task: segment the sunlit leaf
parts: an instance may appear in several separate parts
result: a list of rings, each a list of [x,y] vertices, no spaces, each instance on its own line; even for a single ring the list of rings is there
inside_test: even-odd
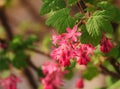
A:
[[[69,15],[70,13],[70,9],[66,8],[62,9],[58,11],[53,15],[49,18],[48,19],[46,22],[47,25],[50,26],[55,27],[59,33],[65,32],[67,27],[71,27],[72,28],[73,27],[75,23],[75,19]]]

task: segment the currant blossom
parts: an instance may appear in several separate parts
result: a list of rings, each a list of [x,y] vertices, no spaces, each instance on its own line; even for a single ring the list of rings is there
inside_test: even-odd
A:
[[[87,53],[88,54],[93,54],[95,49],[95,47],[91,44],[81,44],[80,46],[80,50],[81,50]]]
[[[82,44],[79,46],[81,47],[76,50],[75,51],[75,56],[77,60],[77,62],[81,65],[86,65],[90,60],[90,55],[93,54],[93,53],[95,49],[91,44]]]
[[[66,35],[67,40],[69,38],[70,38],[75,42],[77,42],[77,37],[81,35],[81,33],[79,32],[77,32],[77,28],[78,28],[76,24],[73,28],[74,29],[68,28],[66,29],[68,33]]]
[[[83,78],[79,78],[77,81],[75,86],[77,86],[75,87],[79,89],[84,87],[84,82]]]
[[[70,44],[69,44],[65,41],[60,43],[61,45],[59,47],[54,49],[51,53],[51,57],[55,60],[56,60],[63,66],[69,66],[70,64],[70,54],[71,56],[70,51],[71,47]]]
[[[90,59],[89,55],[88,55],[85,53],[79,53],[79,56],[77,58],[77,62],[81,65],[87,65],[88,63],[89,61],[90,63]]]
[[[17,77],[14,75],[12,75],[4,79],[0,79],[0,85],[2,88],[3,89],[17,89],[17,83],[22,81]]]
[[[57,41],[61,39],[61,35],[58,35],[54,32],[53,31],[52,38],[52,44],[56,45],[56,43],[59,42]]]
[[[103,33],[102,38],[100,45],[100,49],[103,53],[107,53],[108,52],[111,50],[112,47],[113,49],[113,45],[109,38],[107,38]]]
[[[59,87],[63,85],[63,81],[64,75],[65,74],[64,71],[63,72],[61,68],[58,64],[51,62],[47,62],[42,65],[42,69],[43,73],[45,76],[44,78],[41,78],[41,81],[44,87],[44,89],[59,89]]]
[[[74,29],[67,28],[66,31],[68,32],[64,33],[63,33],[59,35],[58,36],[53,34],[52,40],[53,38],[53,42],[54,46],[56,43],[56,45],[51,53],[51,55],[52,59],[56,60],[63,66],[68,66],[70,65],[70,61],[71,59],[75,59],[79,64],[83,64],[85,65],[90,61],[90,57],[89,56],[95,52],[92,52],[96,49],[90,44],[80,44],[79,40],[77,39],[79,35],[80,37],[81,33],[82,32],[77,31],[77,27],[78,28],[76,24],[73,28]]]

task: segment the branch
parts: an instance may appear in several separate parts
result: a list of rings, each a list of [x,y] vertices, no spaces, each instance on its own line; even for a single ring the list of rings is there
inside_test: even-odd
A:
[[[38,89],[38,85],[36,83],[30,70],[28,69],[30,68],[26,68],[25,67],[24,72],[26,76],[29,81],[30,85],[32,85],[33,89]]]
[[[77,5],[79,7],[80,11],[81,14],[85,13],[84,12],[80,4],[78,2]]]
[[[85,4],[84,0],[80,0],[80,4],[83,9],[83,10],[87,8]]]
[[[111,71],[110,71],[105,67],[102,65],[99,66],[101,70],[101,73],[109,75],[117,79],[120,79],[120,75]]]
[[[1,22],[4,27],[6,32],[9,39],[10,40],[12,40],[13,36],[12,30],[8,22],[8,20],[5,12],[5,8],[3,7],[4,8],[0,8],[0,18]],[[24,72],[26,76],[29,81],[30,84],[32,85],[33,89],[37,89],[38,87],[38,85],[36,84],[32,74],[30,70],[28,69],[30,68],[26,68],[25,67]],[[29,64],[31,62],[28,61],[28,65],[32,66],[35,70],[37,68],[32,64],[33,63]]]
[[[78,8],[79,7],[81,14],[84,14],[84,9],[86,9],[86,6],[83,0],[79,0],[81,1],[77,3]]]
[[[120,74],[120,65],[117,61],[116,62],[114,58],[111,58],[110,61],[111,64],[118,73]]]
[[[27,62],[31,68],[32,67],[35,71],[38,71],[38,68],[32,63],[30,59],[27,59]]]
[[[10,40],[14,37],[13,36],[12,30],[8,22],[8,20],[5,12],[5,8],[3,7],[1,8],[0,9],[0,18],[1,22],[4,27],[9,40]]]
[[[27,49],[29,50],[39,54],[44,55],[49,58],[51,58],[50,55],[43,52],[39,50],[35,49]]]

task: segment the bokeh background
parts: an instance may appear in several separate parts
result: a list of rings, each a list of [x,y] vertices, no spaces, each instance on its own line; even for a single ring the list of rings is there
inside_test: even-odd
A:
[[[0,13],[1,17],[2,15],[6,17],[5,22],[5,23],[7,23],[6,27],[1,21],[1,18],[0,21],[0,38],[4,39],[8,39],[11,37],[5,31],[5,29],[9,29],[12,31],[11,34],[16,35],[21,35],[23,39],[29,36],[30,35],[35,35],[37,36],[39,40],[36,44],[38,50],[42,51],[47,54],[49,54],[51,49],[51,33],[53,28],[49,27],[45,25],[46,18],[50,17],[48,16],[42,16],[39,14],[40,8],[42,4],[42,0],[8,0],[7,6],[6,4],[5,6],[6,0],[0,0]],[[27,77],[30,74],[25,74],[22,72],[13,68],[13,72],[15,72],[21,78],[23,82],[19,84],[18,89],[34,89],[35,84],[32,84]],[[91,81],[89,81],[85,80],[85,88],[83,89],[94,89],[97,87],[106,85],[105,84],[105,76],[101,74],[95,78]],[[40,67],[40,65],[44,62],[49,60],[50,62],[50,58],[38,53],[31,52],[31,58],[30,58],[33,63],[34,63],[36,67]],[[73,78],[65,83],[64,89],[75,89],[75,87],[74,85],[76,80],[79,76],[79,73],[75,73]],[[35,85],[39,85],[39,79],[35,71],[31,68],[29,68],[32,73],[33,77],[33,80],[31,80],[37,84]],[[120,0],[114,0],[115,5],[119,7],[120,7]],[[77,11],[76,8],[74,6],[73,10],[74,9],[72,13],[74,13]],[[79,72],[82,72],[84,69],[84,67],[83,66]],[[4,14],[1,13],[5,12],[4,13]]]

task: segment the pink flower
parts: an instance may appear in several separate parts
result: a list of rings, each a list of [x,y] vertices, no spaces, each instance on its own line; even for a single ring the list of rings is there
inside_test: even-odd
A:
[[[55,46],[57,44],[58,40],[62,39],[61,38],[61,36],[56,34],[55,31],[52,35],[52,42]]]
[[[93,53],[95,49],[95,47],[91,44],[81,44],[80,46],[80,50],[81,50],[87,53],[88,54],[93,54]]]
[[[55,44],[59,45],[59,43],[65,40],[64,38],[66,34],[64,33],[63,33],[59,35],[56,34],[56,32],[53,32],[52,37],[52,44],[57,45]]]
[[[67,33],[61,33],[63,34],[56,36],[58,35],[53,34],[53,44],[57,44],[58,45],[54,46],[54,48],[52,52],[51,53],[51,57],[55,60],[56,60],[63,66],[69,66],[70,64],[70,60],[73,59],[78,60],[76,61],[80,64],[84,64],[85,65],[90,61],[90,57],[89,56],[95,52],[92,52],[96,49],[90,44],[80,44],[80,43],[77,39],[77,37],[81,35],[81,32],[78,32],[77,29],[77,25],[76,25],[72,28],[74,29],[67,28],[66,31],[67,29]]]
[[[79,89],[84,87],[84,80],[81,78],[79,78],[76,83],[76,88],[78,88]]]
[[[61,44],[58,48],[54,48],[54,49],[51,53],[51,57],[55,60],[56,60],[63,66],[69,66],[70,64],[71,51],[70,53],[71,49],[70,43],[69,45],[66,41],[65,41],[61,43],[59,44]]]
[[[68,28],[66,29],[68,33],[66,33],[66,37],[67,39],[70,38],[75,42],[77,42],[77,37],[81,35],[81,33],[79,32],[77,32],[77,25],[76,25],[72,28],[74,29]]]
[[[60,60],[59,59],[59,63],[63,66],[69,66],[70,64],[70,57],[69,52],[65,53],[66,52],[62,52],[62,56]]]
[[[103,53],[107,53],[108,52],[111,50],[112,47],[113,49],[113,45],[109,38],[107,38],[103,33],[102,38],[100,45],[100,49]]]
[[[90,57],[89,57],[92,53],[93,55],[93,53],[95,49],[91,44],[82,44],[79,46],[81,47],[76,50],[75,51],[76,58],[78,63],[81,65],[85,65],[90,61]]]
[[[51,62],[47,62],[43,64],[42,67],[43,72],[45,76],[44,78],[41,78],[42,84],[44,85],[44,89],[59,89],[59,87],[63,85],[64,71],[63,72],[61,68],[58,64]]]
[[[79,57],[77,58],[77,62],[81,65],[87,65],[88,63],[89,61],[90,63],[90,59],[89,55],[88,55],[85,53],[80,53]]]
[[[22,81],[17,77],[14,75],[12,75],[4,79],[2,79],[0,80],[0,84],[2,88],[3,89],[17,89],[17,83]]]
[[[55,71],[59,71],[57,70],[61,71],[61,69],[58,64],[56,64],[53,62],[47,62],[43,64],[42,67],[43,72],[46,76],[46,74],[51,74]]]

